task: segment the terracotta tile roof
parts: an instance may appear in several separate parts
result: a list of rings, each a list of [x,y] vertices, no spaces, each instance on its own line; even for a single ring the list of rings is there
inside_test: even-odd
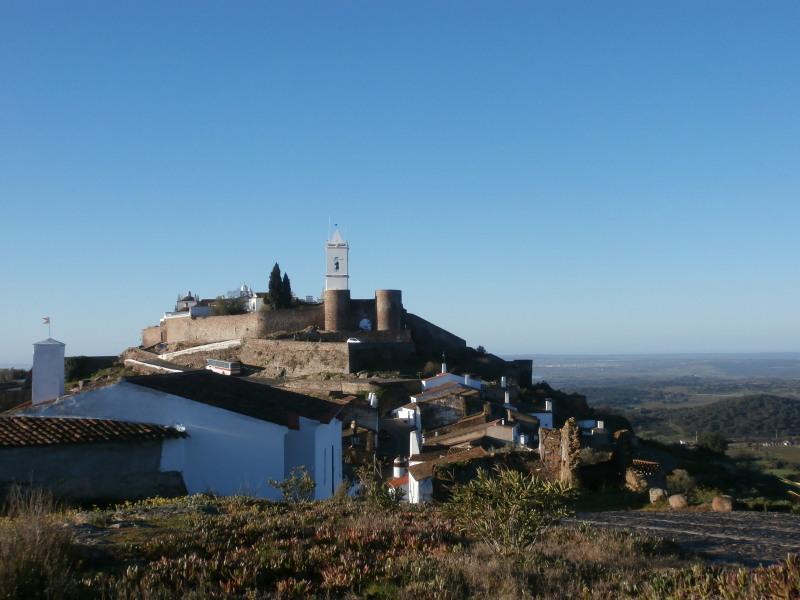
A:
[[[432,477],[436,466],[439,465],[476,459],[488,456],[488,452],[481,447],[475,447],[456,451],[452,449],[445,454],[441,455],[438,459],[426,461],[409,467],[408,472],[414,479],[418,481]]]
[[[186,437],[186,433],[179,431],[174,428],[151,424],[99,419],[67,417],[42,417],[6,416],[0,418],[0,447],[17,447],[88,443],[153,440],[168,438]]]
[[[403,476],[391,479],[387,483],[389,486],[394,488],[401,487],[408,484],[408,474],[403,475]]]
[[[426,431],[426,436],[436,436],[445,435],[456,431],[470,429],[477,427],[481,424],[485,424],[490,421],[494,421],[497,419],[491,419],[488,415],[483,412],[479,412],[464,417],[453,423],[437,428]]]
[[[441,397],[446,397],[452,395],[478,395],[481,393],[477,389],[467,386],[462,383],[454,382],[450,382],[445,384],[426,390],[418,394],[413,394],[413,397],[417,399],[417,402],[424,402]]]

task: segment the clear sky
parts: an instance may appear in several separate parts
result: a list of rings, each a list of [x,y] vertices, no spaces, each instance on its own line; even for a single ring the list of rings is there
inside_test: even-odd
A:
[[[140,330],[172,307],[178,292],[190,289],[210,298],[245,283],[263,291],[275,260],[288,272],[298,295],[320,295],[324,280],[323,245],[331,217],[351,242],[351,287],[355,297],[371,296],[375,288],[402,288],[407,308],[496,353],[743,352],[800,350],[800,7],[799,1],[455,2],[39,2],[3,0],[0,14],[0,364],[29,365],[32,342],[47,336],[40,317],[49,315],[69,354],[107,354],[138,343]]]

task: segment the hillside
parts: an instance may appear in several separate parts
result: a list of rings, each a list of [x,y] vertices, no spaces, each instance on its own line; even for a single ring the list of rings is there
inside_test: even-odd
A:
[[[764,394],[724,400],[700,406],[670,409],[660,408],[642,409],[629,415],[634,427],[648,435],[692,437],[697,432],[712,432],[719,433],[730,439],[774,438],[776,434],[780,437],[792,437],[800,435],[800,400]]]
[[[347,499],[290,505],[237,497],[192,496],[177,500],[155,499],[112,509],[48,514],[37,509],[0,520],[0,597],[29,598],[345,598],[566,598],[593,597],[618,598],[714,598],[797,597],[800,587],[796,557],[767,568],[743,569],[713,567],[685,554],[672,543],[638,533],[564,524],[548,529],[525,551],[491,547],[471,531],[460,531],[439,507],[383,509]]]

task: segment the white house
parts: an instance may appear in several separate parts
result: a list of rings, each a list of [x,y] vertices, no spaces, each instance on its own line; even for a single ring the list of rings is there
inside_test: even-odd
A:
[[[541,428],[552,429],[553,427],[553,405],[551,400],[545,400],[545,410],[542,412],[535,412],[527,413],[531,416],[538,418]]]
[[[485,384],[485,382],[468,374],[462,376],[453,373],[443,372],[421,381],[423,392],[431,389],[435,387],[449,383],[459,383],[468,387],[480,390]]]
[[[418,406],[416,402],[412,402],[391,411],[391,415],[396,418],[401,419],[407,423],[407,424],[417,426],[418,424]]]
[[[410,504],[417,504],[431,501],[433,494],[433,483],[436,466],[451,463],[468,461],[485,457],[489,454],[481,447],[452,448],[445,451],[436,451],[423,453],[419,452],[419,439],[415,432],[411,432],[410,454],[408,462],[407,479],[405,483],[407,487],[407,499]]]
[[[281,496],[268,482],[287,478],[293,467],[304,466],[316,481],[315,498],[320,499],[331,497],[342,480],[342,425],[337,418],[341,405],[247,380],[215,374],[209,371],[130,377],[110,386],[18,410],[14,414],[49,416],[76,416],[154,424],[176,428],[188,434],[181,444],[163,445],[162,470],[181,471],[188,493],[211,492],[222,495],[241,494],[277,499]]]

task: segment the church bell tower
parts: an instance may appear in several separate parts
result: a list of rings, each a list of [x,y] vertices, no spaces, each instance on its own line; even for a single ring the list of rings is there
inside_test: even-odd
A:
[[[348,259],[349,245],[342,237],[337,227],[334,231],[331,237],[326,244],[326,273],[325,290],[349,290]]]

